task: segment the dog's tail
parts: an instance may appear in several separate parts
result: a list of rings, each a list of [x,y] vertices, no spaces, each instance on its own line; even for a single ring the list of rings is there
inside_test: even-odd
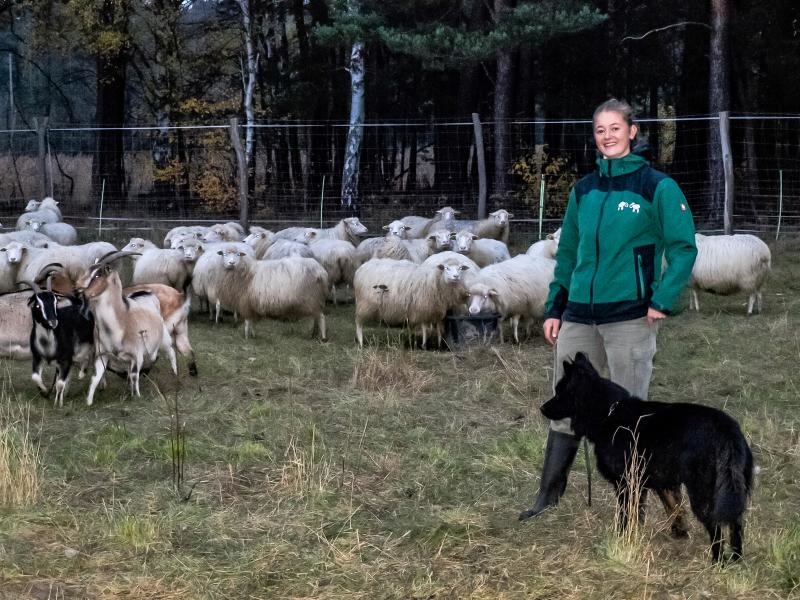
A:
[[[747,501],[752,487],[753,462],[750,450],[743,435],[738,431],[738,435],[732,438],[718,454],[716,467],[717,475],[716,490],[713,515],[716,522],[721,523],[733,523],[739,521],[746,508]]]

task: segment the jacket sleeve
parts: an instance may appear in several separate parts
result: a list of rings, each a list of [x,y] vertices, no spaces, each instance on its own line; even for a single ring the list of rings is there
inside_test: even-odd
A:
[[[676,182],[670,178],[665,178],[656,186],[655,201],[664,247],[664,255],[667,265],[660,282],[652,297],[650,306],[666,314],[674,312],[682,291],[689,281],[697,252],[693,219],[686,199]]]
[[[556,258],[556,265],[553,280],[550,285],[548,297],[545,306],[545,318],[560,318],[566,308],[571,279],[576,263],[579,238],[578,229],[578,207],[574,187],[568,198],[567,208],[562,226]]]

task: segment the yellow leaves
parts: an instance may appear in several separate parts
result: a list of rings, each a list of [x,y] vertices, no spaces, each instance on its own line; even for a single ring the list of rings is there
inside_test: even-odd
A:
[[[538,205],[541,191],[542,177],[545,183],[545,213],[549,216],[561,216],[565,208],[569,192],[577,180],[577,176],[569,155],[563,154],[551,154],[546,145],[537,145],[532,151],[519,157],[512,165],[511,172],[520,177],[524,185],[519,193],[520,198],[530,205]]]

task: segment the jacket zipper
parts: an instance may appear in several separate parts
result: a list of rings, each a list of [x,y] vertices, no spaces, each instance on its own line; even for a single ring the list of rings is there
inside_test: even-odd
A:
[[[612,163],[609,161],[609,188],[601,205],[600,211],[597,223],[595,235],[596,251],[596,263],[590,285],[590,313],[594,319],[594,292],[595,280],[599,269],[600,255],[600,241],[599,236],[600,228],[605,207],[608,199],[611,195],[613,190],[612,167]]]
[[[636,255],[638,269],[637,270],[638,284],[640,291],[640,300],[644,300],[646,297],[646,292],[644,275],[642,257],[640,253]]]

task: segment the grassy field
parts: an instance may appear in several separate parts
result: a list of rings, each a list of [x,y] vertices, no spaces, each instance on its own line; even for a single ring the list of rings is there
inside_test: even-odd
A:
[[[760,469],[745,528],[745,561],[723,569],[710,566],[706,533],[692,517],[689,542],[668,537],[659,503],[651,499],[647,523],[629,540],[613,533],[614,498],[608,485],[594,477],[593,506],[587,506],[587,478],[581,453],[560,508],[521,524],[516,515],[534,499],[547,429],[537,407],[549,397],[552,354],[538,332],[518,346],[507,344],[460,353],[409,350],[402,332],[370,329],[371,343],[361,352],[355,346],[352,304],[330,308],[328,344],[310,339],[311,323],[260,322],[255,340],[243,340],[241,325],[212,325],[197,315],[191,331],[201,377],[189,378],[183,362],[178,383],[161,366],[143,386],[143,398],[130,398],[123,380],[112,378],[91,407],[84,406],[86,382],[74,380],[63,410],[36,394],[25,362],[0,364],[0,598],[550,598],[557,599],[777,598],[800,597],[800,394],[800,242],[790,242],[774,247],[774,272],[765,289],[763,314],[746,319],[742,297],[701,297],[702,312],[671,317],[660,333],[651,398],[669,401],[697,401],[725,409],[740,420]],[[182,441],[185,449],[182,485],[174,485],[174,447]]]

